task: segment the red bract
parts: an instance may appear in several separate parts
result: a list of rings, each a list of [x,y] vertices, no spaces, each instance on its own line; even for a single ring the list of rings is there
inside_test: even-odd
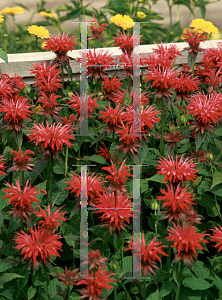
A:
[[[208,241],[204,239],[203,238],[204,234],[202,233],[196,233],[196,228],[193,226],[185,225],[185,223],[183,223],[183,229],[178,225],[174,224],[174,228],[168,230],[171,235],[165,238],[170,241],[174,241],[174,244],[170,247],[176,247],[177,249],[177,253],[172,263],[177,263],[182,260],[186,266],[192,268],[193,260],[197,256],[196,249],[198,248],[201,250],[205,249],[201,246],[200,242],[202,242],[207,243]]]
[[[59,119],[59,111],[63,108],[61,107],[56,107],[58,104],[56,100],[61,97],[60,95],[50,94],[49,98],[44,92],[40,91],[39,93],[43,96],[36,102],[44,104],[42,105],[42,109],[39,113],[39,115],[45,115],[46,119],[47,118],[50,116],[54,118],[57,122]]]
[[[211,237],[211,241],[216,242],[218,243],[212,247],[220,248],[218,250],[218,254],[222,249],[222,228],[219,224],[217,228],[216,226],[215,229],[213,231],[213,236]]]
[[[9,83],[8,78],[1,78],[0,81],[0,97],[1,99],[5,98],[12,97],[12,95],[14,92],[13,87],[12,89],[12,85],[13,84]]]
[[[12,151],[9,153],[13,153],[15,156],[13,159],[13,166],[7,170],[8,172],[13,171],[17,172],[18,171],[20,170],[22,172],[32,171],[34,164],[32,164],[30,163],[32,159],[28,154],[35,154],[34,152],[30,150],[26,150],[24,154],[22,154],[22,151],[20,147],[19,149],[20,154],[16,151]]]
[[[100,49],[102,50],[92,52],[91,49],[88,49],[87,54],[88,55],[83,58],[85,59],[79,58],[77,58],[77,61],[83,63],[87,68],[87,72],[88,78],[93,77],[94,77],[95,81],[99,80],[104,78],[106,73],[104,70],[105,68],[109,68],[110,66],[115,65],[115,58],[111,57],[111,54],[108,54],[108,49],[105,53],[103,49]]]
[[[117,36],[119,37],[114,38],[114,42],[115,41],[117,42],[111,45],[118,45],[122,52],[125,53],[125,51],[130,58],[132,52],[133,52],[134,47],[139,45],[139,40],[142,36],[137,36],[137,34],[135,32],[131,35],[128,33],[126,37],[125,32],[124,32],[119,35],[118,33]],[[141,44],[143,42],[141,41],[140,41]]]
[[[201,42],[206,40],[210,38],[209,37],[205,35],[204,36],[205,32],[201,33],[202,34],[197,34],[196,28],[193,34],[190,32],[188,28],[186,28],[186,33],[183,34],[183,40],[187,42],[189,45],[189,47],[184,48],[184,50],[188,50],[189,53],[192,53],[192,57],[195,53],[196,54],[201,51],[203,51],[203,49],[199,47],[200,43]]]
[[[141,60],[141,65],[147,65],[148,70],[152,70],[153,68],[162,70],[164,68],[173,68],[172,63],[171,59],[170,61],[170,56],[168,53],[160,54],[162,55],[155,53],[157,54],[150,55],[152,54],[146,54],[146,56],[142,57]]]
[[[188,110],[187,114],[193,114],[195,118],[195,123],[194,121],[193,126],[190,127],[191,130],[194,129],[197,131],[200,130],[203,135],[204,131],[208,131],[213,132],[213,128],[212,123],[216,124],[218,120],[222,117],[222,94],[213,92],[211,95],[210,93],[208,98],[204,93],[197,92],[196,94],[191,97],[191,99],[190,104],[185,108]]]
[[[79,290],[79,292],[83,295],[78,298],[82,299],[87,298],[90,300],[100,300],[103,293],[102,289],[107,289],[109,290],[113,287],[106,282],[113,282],[116,280],[108,278],[111,276],[116,274],[114,273],[109,274],[107,270],[102,271],[102,267],[99,267],[97,271],[96,272],[92,271],[90,276],[88,269],[84,274],[80,274],[80,275],[83,279],[78,282],[77,285],[86,285],[87,287],[83,289]]]
[[[111,167],[102,167],[103,170],[105,170],[111,174],[111,175],[106,176],[105,179],[108,179],[110,183],[110,187],[108,189],[109,192],[111,193],[115,191],[118,193],[123,192],[127,192],[127,189],[126,191],[125,187],[126,180],[129,180],[128,176],[134,176],[129,173],[130,169],[131,170],[129,167],[125,166],[123,166],[125,163],[126,159],[124,159],[118,171],[117,170],[115,165],[114,165],[112,160],[110,160],[112,165]]]
[[[61,123],[55,124],[57,123],[54,123],[49,125],[47,120],[46,123],[46,128],[43,123],[39,125],[33,124],[34,128],[32,129],[30,134],[28,134],[30,142],[35,140],[35,145],[37,145],[41,142],[41,148],[44,149],[45,153],[47,153],[51,155],[51,153],[56,156],[57,155],[59,150],[62,150],[63,146],[63,145],[67,145],[70,149],[72,144],[70,143],[69,139],[75,139],[74,137],[69,134],[72,130],[69,125],[64,125],[63,127]],[[49,151],[50,153],[46,152]]]
[[[125,195],[124,196],[122,192],[120,193],[115,195],[114,192],[110,194],[105,193],[101,194],[100,194],[99,198],[95,199],[95,206],[98,210],[93,212],[96,213],[102,213],[104,214],[100,217],[102,221],[105,221],[105,224],[99,226],[106,227],[110,228],[108,229],[111,235],[114,231],[118,231],[119,234],[121,234],[121,230],[125,230],[126,229],[124,228],[129,226],[123,222],[126,221],[129,225],[130,221],[130,218],[134,216],[133,215],[132,207],[130,198]]]
[[[51,213],[50,206],[48,203],[47,213],[39,206],[38,205],[40,212],[36,211],[34,211],[34,213],[37,217],[41,217],[45,219],[38,222],[38,224],[40,229],[49,233],[54,233],[54,232],[58,225],[59,227],[60,225],[60,224],[58,220],[65,221],[68,219],[63,217],[61,217],[65,215],[65,212],[59,212],[62,208],[62,207],[60,208],[52,214]]]
[[[57,234],[50,234],[41,230],[35,227],[34,230],[29,229],[29,235],[22,231],[16,235],[15,241],[17,245],[14,249],[22,249],[21,254],[24,254],[24,259],[28,258],[30,263],[32,262],[34,266],[34,269],[37,269],[42,262],[48,265],[48,259],[53,255],[60,256],[57,250],[62,251],[61,246],[62,248],[62,243],[57,239],[62,238]]]
[[[57,69],[55,69],[59,66],[56,64],[52,66],[51,67],[52,62],[51,61],[47,67],[45,60],[42,65],[37,61],[36,65],[32,64],[34,68],[30,70],[31,74],[35,74],[35,78],[36,80],[35,85],[37,85],[40,91],[42,91],[47,94],[57,91],[57,89],[62,87],[61,81],[62,81],[61,77],[60,76],[61,71]]]
[[[90,252],[85,257],[83,254],[83,258],[89,261],[85,261],[81,264],[84,265],[88,263],[90,264],[89,269],[89,271],[95,268],[96,266],[100,267],[105,267],[107,266],[106,261],[109,258],[103,258],[100,253],[100,250],[95,250],[90,249]]]
[[[172,155],[171,158],[168,154],[168,161],[166,158],[162,158],[159,162],[160,164],[156,166],[157,169],[161,169],[156,173],[165,176],[165,177],[162,182],[166,182],[168,179],[170,183],[180,184],[178,183],[182,183],[185,181],[191,180],[194,182],[197,177],[198,176],[194,174],[199,171],[195,169],[196,165],[196,164],[195,162],[194,164],[192,159],[188,160],[188,157],[187,159],[183,161],[183,154],[181,157],[179,163],[178,161],[178,157],[176,154],[176,160],[175,162]]]
[[[109,100],[112,100],[114,93],[116,93],[120,90],[121,86],[124,83],[119,82],[120,78],[116,78],[117,74],[114,76],[113,76],[110,80],[108,76],[102,81],[103,89],[105,92],[105,98]]]
[[[169,59],[173,62],[177,56],[182,55],[180,52],[180,49],[176,48],[178,47],[177,45],[173,45],[172,42],[168,47],[166,42],[165,44],[165,48],[164,45],[161,40],[161,44],[158,44],[154,42],[158,48],[157,49],[153,48],[152,49],[155,55],[156,54],[162,55],[167,54],[169,55]]]
[[[64,32],[63,35],[59,34],[58,39],[56,36],[52,35],[51,35],[49,40],[46,40],[44,47],[44,49],[47,49],[52,51],[58,56],[52,61],[55,61],[57,63],[61,63],[62,65],[69,64],[69,57],[66,53],[69,51],[75,50],[74,45],[77,46],[79,45],[73,41],[77,38],[75,37],[68,38],[68,34],[67,32],[66,36]]]
[[[183,135],[183,133],[181,133],[178,131],[172,131],[169,133],[164,133],[163,137],[166,142],[169,143],[169,147],[168,145],[167,149],[172,150],[174,145],[184,139],[186,138]]]
[[[4,158],[3,156],[0,156],[0,175],[7,175],[3,172],[1,171],[4,170],[6,169],[5,162],[3,162]]]
[[[196,204],[192,198],[191,199],[192,195],[190,192],[187,192],[187,188],[181,188],[179,184],[175,192],[171,183],[170,187],[168,184],[166,192],[164,189],[160,189],[160,192],[165,195],[163,196],[157,196],[157,200],[164,200],[163,209],[165,206],[168,210],[163,212],[166,214],[163,219],[169,218],[169,222],[174,222],[179,223],[179,222],[181,218],[181,213],[184,211],[189,210],[189,204]]]
[[[111,108],[110,103],[108,108],[107,108],[104,106],[105,111],[100,111],[99,114],[101,115],[98,117],[103,119],[103,120],[107,125],[107,133],[109,134],[118,129],[119,129],[118,125],[121,125],[122,114],[123,112],[123,108],[119,109],[119,104],[114,108],[116,109]]]
[[[100,154],[97,155],[101,156],[107,160],[107,159],[111,157],[110,153],[106,146],[104,142],[103,143],[104,147],[103,149],[100,145],[99,148],[99,150],[95,152]]]
[[[14,99],[3,99],[0,106],[0,112],[5,112],[4,119],[8,123],[6,126],[7,130],[14,130],[20,133],[21,129],[22,128],[26,128],[21,123],[28,119],[27,118],[31,116],[32,112],[33,114],[35,112],[30,111],[31,106],[28,104],[28,100],[23,96],[19,96],[17,93],[13,98]]]
[[[146,276],[150,273],[152,275],[156,278],[154,268],[159,269],[156,265],[156,261],[157,259],[160,263],[161,261],[161,257],[160,259],[159,254],[161,254],[165,256],[169,256],[164,252],[162,251],[165,246],[164,245],[160,246],[159,245],[163,244],[160,242],[156,242],[156,237],[154,237],[150,243],[146,246],[145,237],[144,239],[144,234],[142,231],[142,235],[141,242],[140,244],[140,240],[137,236],[137,241],[133,242],[134,241],[127,241],[130,245],[130,247],[123,249],[126,250],[132,250],[134,246],[137,249],[135,255],[140,257],[141,254],[141,266],[143,273],[144,276]],[[140,266],[138,266],[140,265],[136,266],[136,270],[138,270]],[[135,242],[136,245],[134,245]]]
[[[78,268],[74,269],[71,271],[68,270],[66,266],[65,267],[64,273],[60,271],[59,270],[60,274],[56,273],[53,275],[57,278],[56,279],[62,282],[67,286],[70,286],[76,284],[78,282],[78,278],[75,278],[78,276],[76,276],[78,272],[79,269]]]
[[[37,191],[35,187],[31,188],[31,183],[29,186],[28,184],[29,182],[27,181],[23,191],[20,185],[19,178],[16,182],[16,185],[7,183],[9,189],[5,189],[2,191],[6,192],[6,196],[3,197],[3,199],[10,199],[9,201],[12,205],[13,206],[9,214],[13,215],[13,217],[21,217],[26,220],[30,223],[30,219],[29,216],[33,210],[32,203],[33,202],[39,202],[39,200],[35,196],[41,192]]]
[[[92,21],[96,24],[94,26],[92,25],[88,26],[90,29],[92,33],[92,35],[90,36],[88,36],[88,40],[95,39],[102,41],[100,42],[105,42],[105,39],[101,37],[102,34],[105,29],[106,31],[106,28],[105,27],[109,25],[104,23],[98,27],[97,22],[95,16],[96,15],[93,15],[94,19],[94,21]]]
[[[6,81],[11,87],[13,89],[13,93],[19,93],[24,87],[25,89],[25,83],[22,79],[23,77],[16,75],[15,76],[10,78],[10,76],[8,74],[4,73],[2,73],[1,78],[3,79],[7,79]]]
[[[187,99],[190,93],[196,91],[194,90],[199,90],[198,84],[200,84],[200,82],[199,80],[195,78],[191,78],[192,76],[193,75],[181,74],[181,75],[177,80],[175,84],[175,88],[176,96],[177,97],[180,99],[188,100]]]

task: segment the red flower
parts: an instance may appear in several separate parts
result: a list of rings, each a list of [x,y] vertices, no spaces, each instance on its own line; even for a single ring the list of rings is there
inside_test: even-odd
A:
[[[27,181],[23,191],[20,185],[19,178],[16,183],[16,185],[7,183],[9,189],[5,189],[2,191],[6,192],[6,196],[2,198],[5,199],[10,198],[9,203],[11,203],[13,207],[9,214],[13,215],[13,217],[21,217],[27,220],[30,224],[30,220],[29,216],[33,210],[32,203],[33,202],[39,202],[39,200],[35,196],[41,192],[37,191],[35,187],[31,188],[31,183],[29,186],[28,184],[29,182]]]
[[[206,71],[205,72],[206,78],[205,78],[207,86],[208,84],[209,86],[208,92],[211,93],[213,90],[214,89],[219,86],[222,81],[222,77],[221,68],[217,71],[214,70],[216,69],[210,69]]]
[[[184,211],[189,210],[189,204],[197,204],[191,201],[195,200],[191,198],[192,194],[189,192],[187,192],[187,187],[181,189],[180,185],[178,185],[175,192],[171,183],[170,187],[168,184],[166,192],[164,189],[160,189],[160,192],[165,195],[163,196],[157,196],[157,200],[164,200],[163,209],[165,206],[168,210],[163,212],[166,214],[163,219],[169,218],[169,222],[173,221],[179,223],[179,222],[181,218],[181,213]]]
[[[97,196],[101,195],[99,194],[100,190],[101,192],[105,190],[105,189],[102,185],[102,184],[107,181],[99,181],[102,179],[101,176],[95,175],[97,176],[93,177],[94,173],[92,175],[88,176],[87,177],[87,191],[89,203],[89,205],[93,204],[92,200]],[[68,183],[70,186],[64,189],[69,189],[72,191],[69,193],[75,193],[75,196],[78,197],[80,196],[81,190],[81,176],[78,176],[80,175],[73,173],[75,174],[71,175],[72,180],[64,183]],[[79,199],[78,202],[79,204]]]
[[[78,268],[74,269],[71,271],[68,270],[66,266],[65,267],[64,273],[60,271],[59,270],[60,274],[56,273],[55,274],[56,279],[62,282],[67,286],[70,286],[76,284],[76,283],[78,280],[79,279],[75,278],[77,274],[79,269]]]
[[[183,40],[187,42],[189,45],[189,47],[184,48],[184,50],[188,50],[189,53],[192,53],[192,57],[195,53],[196,54],[201,51],[203,51],[203,49],[199,47],[200,43],[201,42],[206,40],[210,38],[209,37],[205,35],[204,36],[205,32],[201,33],[202,34],[197,34],[196,28],[193,34],[190,32],[188,28],[186,28],[186,33],[183,34]]]
[[[215,229],[213,231],[213,236],[211,237],[211,241],[215,242],[219,242],[217,244],[212,247],[220,248],[218,250],[218,254],[222,249],[222,228],[219,224],[217,228],[216,226]]]
[[[111,45],[118,45],[122,52],[125,53],[125,51],[130,58],[132,52],[133,52],[134,47],[139,45],[139,40],[142,36],[136,36],[136,33],[134,33],[131,35],[128,33],[126,37],[125,32],[124,32],[119,35],[118,33],[117,36],[119,37],[114,38],[114,42],[115,41],[117,42]],[[141,44],[143,42],[141,41],[140,41]]]
[[[40,91],[42,91],[47,94],[57,91],[57,89],[62,87],[61,81],[62,81],[61,77],[60,76],[61,71],[57,69],[55,69],[59,66],[56,64],[52,66],[51,67],[52,62],[51,61],[47,67],[45,60],[41,66],[38,60],[36,64],[37,65],[33,64],[34,68],[30,70],[31,74],[35,74],[35,78],[36,80],[35,85],[37,85]]]
[[[42,109],[39,113],[39,115],[45,115],[46,118],[50,117],[49,116],[53,117],[56,121],[59,121],[58,115],[59,117],[59,111],[63,108],[61,107],[57,108],[58,103],[57,103],[56,99],[61,98],[61,96],[60,95],[56,95],[53,93],[51,93],[49,97],[43,92],[41,91],[39,93],[43,96],[36,102],[38,102],[43,104]]]
[[[98,27],[97,22],[95,18],[95,15],[93,15],[94,19],[95,27],[91,25],[87,27],[91,28],[90,29],[92,33],[92,35],[90,36],[88,36],[88,40],[95,39],[102,41],[100,42],[105,42],[105,39],[101,37],[102,34],[104,30],[106,30],[105,26],[109,26],[108,25],[104,23]]]
[[[61,217],[65,215],[65,212],[59,212],[62,207],[60,208],[52,214],[51,213],[50,206],[48,203],[47,213],[39,206],[38,205],[40,212],[36,211],[34,211],[34,214],[38,217],[42,217],[45,219],[40,221],[39,221],[38,225],[40,226],[40,230],[46,231],[46,232],[50,233],[54,233],[54,232],[58,225],[59,227],[60,225],[60,224],[58,220],[65,221],[68,219],[63,217]]]
[[[8,172],[13,171],[17,172],[18,171],[20,170],[22,172],[32,171],[34,164],[30,164],[30,163],[32,159],[28,154],[35,154],[34,152],[30,150],[26,150],[24,154],[22,154],[22,151],[20,146],[19,151],[21,153],[19,153],[16,151],[9,152],[15,154],[15,156],[13,159],[13,166],[7,170]]]
[[[126,166],[122,166],[125,164],[126,159],[124,159],[118,171],[116,170],[116,166],[114,165],[112,160],[110,160],[112,165],[111,167],[102,167],[102,169],[110,173],[111,175],[106,176],[105,179],[108,179],[110,183],[110,187],[108,189],[109,192],[111,193],[115,191],[118,193],[123,192],[127,192],[125,188],[126,179],[127,180],[129,180],[128,176],[134,177],[128,172],[132,169]]]
[[[34,112],[30,111],[31,106],[28,104],[28,100],[23,96],[18,96],[20,95],[16,94],[13,99],[2,99],[2,103],[0,106],[0,112],[4,112],[6,113],[4,116],[4,120],[8,122],[8,125],[6,125],[7,130],[16,130],[17,132],[21,131],[21,128],[25,128],[22,124],[22,122],[26,120]]]
[[[3,162],[4,158],[3,156],[0,156],[0,175],[7,175],[3,172],[1,171],[4,170],[6,169],[5,162]]]
[[[171,59],[170,61],[170,56],[168,53],[160,54],[162,55],[155,53],[157,54],[150,55],[152,54],[146,54],[146,56],[142,57],[142,60],[141,65],[148,65],[148,69],[150,70],[154,69],[153,68],[162,70],[164,68],[173,68],[172,63]]]
[[[161,257],[160,259],[159,254],[161,254],[165,256],[169,256],[164,252],[162,251],[163,247],[168,247],[163,245],[161,247],[161,242],[156,242],[156,237],[154,237],[150,243],[146,246],[145,237],[144,239],[144,234],[142,231],[142,237],[141,242],[140,244],[140,240],[137,236],[137,241],[135,241],[136,245],[136,249],[138,249],[135,254],[135,256],[141,256],[141,266],[143,273],[144,276],[147,276],[148,274],[149,273],[155,277],[153,278],[156,278],[155,271],[154,273],[154,268],[159,269],[156,265],[156,261],[157,259],[160,263],[161,261]],[[133,241],[128,241],[130,245],[130,247],[123,249],[126,250],[132,250],[135,245],[133,245]],[[136,270],[138,270],[140,266],[136,266]],[[132,239],[133,240],[133,236]]]
[[[185,108],[190,111],[186,114],[193,114],[195,118],[195,123],[194,121],[193,126],[190,127],[190,130],[195,129],[196,129],[196,133],[199,129],[203,135],[204,131],[208,131],[213,132],[213,128],[212,123],[216,124],[218,120],[222,117],[222,94],[220,93],[216,93],[214,92],[207,97],[204,93],[202,94],[199,92],[192,96],[191,99],[190,104]]]
[[[102,271],[102,267],[99,267],[97,271],[96,272],[92,271],[90,276],[88,269],[84,274],[80,274],[80,275],[83,279],[78,282],[77,285],[86,285],[87,287],[83,289],[79,290],[79,292],[84,296],[79,297],[80,299],[87,298],[91,300],[100,300],[103,293],[102,289],[107,289],[109,290],[113,287],[106,282],[113,282],[116,280],[108,278],[111,276],[116,274],[114,273],[109,274],[107,270]]]
[[[192,268],[193,260],[197,255],[196,250],[198,248],[203,251],[203,247],[200,244],[200,242],[204,242],[207,243],[208,241],[204,239],[202,239],[203,237],[203,233],[196,233],[196,228],[193,226],[189,226],[187,223],[187,227],[184,222],[183,225],[183,229],[178,225],[173,224],[175,228],[167,230],[172,234],[165,238],[170,241],[174,241],[174,244],[170,247],[176,247],[177,249],[177,253],[172,263],[177,263],[182,260],[183,260],[184,264],[189,267]]]
[[[139,89],[135,89],[135,92],[132,87],[131,93],[131,97],[133,101],[132,101],[132,105],[133,107],[133,102],[134,100],[136,103],[140,103],[141,100],[141,105],[143,106],[147,105],[149,101],[149,97],[147,96],[147,92],[141,93],[141,95]]]
[[[15,76],[10,78],[10,76],[8,74],[4,73],[2,73],[1,78],[3,79],[7,79],[6,81],[11,87],[13,89],[13,93],[19,93],[24,87],[25,89],[25,83],[22,79],[23,77],[16,75]]]
[[[75,50],[74,45],[77,46],[79,45],[73,41],[77,38],[75,37],[68,38],[68,34],[67,32],[66,36],[64,32],[63,35],[59,34],[58,39],[56,36],[52,35],[51,35],[49,40],[46,40],[44,47],[44,49],[47,49],[52,51],[58,56],[52,61],[55,61],[57,63],[61,63],[62,65],[69,64],[69,57],[66,53],[69,51]]]
[[[105,53],[103,49],[102,49],[98,51],[94,51],[93,54],[90,48],[89,50],[88,48],[87,57],[84,56],[84,59],[80,58],[76,58],[78,62],[82,60],[82,62],[85,66],[89,66],[87,68],[87,72],[88,78],[93,77],[94,77],[96,83],[98,79],[102,79],[104,78],[106,73],[103,68],[108,68],[113,65],[116,65],[114,61],[115,61],[115,58],[111,57],[110,58],[111,54],[108,54],[108,49]]]
[[[126,52],[125,52],[120,56],[117,57],[120,59],[118,63],[124,66],[124,69],[125,71],[121,76],[131,77],[133,80],[133,70],[134,68],[138,69],[140,65],[140,55],[133,55],[132,52],[130,58]]]
[[[129,217],[133,217],[131,202],[130,198],[123,194],[122,192],[119,194],[114,195],[114,192],[110,194],[105,193],[101,194],[100,195],[95,201],[95,206],[98,210],[93,212],[96,213],[102,213],[104,214],[100,217],[103,222],[105,219],[105,224],[101,225],[103,227],[108,227],[109,229],[110,234],[117,230],[120,235],[121,231],[126,229],[124,228],[129,226],[123,222],[126,221],[129,225],[130,221]]]
[[[113,96],[111,100],[116,104],[122,104],[123,102],[124,97],[125,95],[125,91],[121,92],[121,91],[116,92],[118,93],[113,93]]]
[[[12,89],[12,85],[13,84],[9,83],[8,78],[1,78],[0,81],[0,95],[1,99],[6,98],[12,97],[12,95],[14,92],[13,87]]]
[[[181,214],[181,219],[183,222],[190,223],[191,225],[195,223],[197,224],[201,224],[201,219],[202,219],[200,215],[197,214],[195,210],[192,209],[192,205],[191,204],[187,204],[189,205],[189,209],[185,211],[182,213]]]
[[[57,234],[50,234],[46,232],[41,231],[40,228],[36,228],[33,230],[29,229],[30,234],[29,235],[22,231],[21,230],[22,234],[18,233],[17,234],[15,241],[17,245],[14,249],[22,249],[21,254],[24,254],[24,259],[28,258],[30,263],[32,262],[34,266],[34,269],[37,269],[41,263],[48,264],[48,258],[51,258],[51,255],[55,255],[61,257],[57,251],[58,250],[62,251],[61,246],[62,248],[62,243],[57,239],[62,238]]]
[[[172,155],[171,158],[168,154],[168,161],[166,158],[162,158],[159,162],[161,164],[156,166],[157,169],[161,169],[156,173],[165,176],[163,182],[166,182],[168,179],[170,183],[180,184],[178,183],[186,181],[191,180],[194,182],[197,177],[198,176],[194,174],[199,171],[195,169],[196,165],[197,164],[192,162],[192,159],[188,160],[188,157],[184,162],[183,159],[183,154],[181,157],[179,163],[178,161],[178,157],[176,154],[176,160],[175,162]]]
[[[85,257],[83,254],[83,258],[85,258],[89,262],[85,261],[81,264],[84,265],[88,263],[90,264],[89,271],[95,268],[95,266],[102,267],[106,267],[106,260],[108,260],[108,258],[103,258],[100,253],[100,250],[95,250],[90,249],[90,252]]]
[[[168,150],[172,150],[174,145],[184,139],[186,138],[183,135],[183,133],[181,133],[178,131],[174,132],[176,131],[172,131],[169,133],[164,133],[163,137],[166,142],[170,144],[168,147]]]
[[[221,43],[217,43],[217,48],[215,48],[212,46],[205,50],[203,55],[203,59],[200,62],[204,68],[207,68],[209,65],[210,67],[211,68],[219,68],[221,67],[222,57],[222,48],[220,44]]]
[[[35,145],[37,145],[41,142],[41,149],[42,147],[46,153],[48,151],[47,150],[51,153],[56,156],[57,155],[59,150],[62,150],[64,144],[71,148],[71,144],[69,140],[70,139],[75,139],[74,137],[69,134],[72,130],[69,125],[64,125],[63,127],[61,123],[57,123],[59,124],[54,123],[49,125],[47,120],[46,123],[46,128],[43,124],[43,123],[39,125],[33,124],[34,128],[32,129],[30,134],[28,134],[30,141],[32,141],[36,140]]]
[[[74,126],[74,121],[75,121],[77,120],[73,114],[69,116],[69,119],[67,119],[66,115],[65,117],[61,117],[62,121],[62,125],[64,126],[65,125],[69,125],[72,130],[71,132],[70,130],[70,134],[73,130],[77,130]]]
[[[177,80],[175,86],[175,88],[176,96],[180,99],[178,100],[182,99],[187,100],[188,96],[189,96],[190,92],[194,92],[195,90],[199,90],[198,84],[200,84],[200,82],[199,80],[195,78],[191,78],[192,75],[182,74],[181,75]]]
[[[157,49],[153,48],[152,49],[154,53],[154,54],[165,55],[163,54],[168,54],[171,61],[174,61],[177,56],[182,55],[177,47],[177,45],[171,43],[168,48],[167,43],[165,43],[165,48],[164,45],[161,40],[161,44],[158,44],[154,42],[158,48]]]
[[[109,134],[116,131],[118,129],[119,129],[118,125],[121,125],[121,121],[123,110],[123,108],[119,109],[119,104],[114,108],[116,109],[111,108],[110,103],[108,108],[107,108],[104,106],[103,106],[106,111],[100,111],[99,114],[101,115],[98,117],[103,119],[103,120],[107,125],[107,133]]]
[[[197,152],[195,151],[190,151],[190,153],[189,157],[193,159],[194,160],[199,161],[203,163],[206,163],[206,161],[208,158],[208,154],[206,152],[199,150]]]
[[[104,142],[103,143],[104,147],[103,149],[100,145],[99,148],[101,148],[97,151],[96,152],[96,153],[100,153],[99,156],[101,156],[107,160],[107,159],[111,157],[110,153],[106,146]]]
[[[105,90],[105,96],[108,100],[112,100],[113,96],[113,94],[118,92],[119,91],[121,86],[124,83],[119,82],[120,78],[116,78],[117,74],[115,76],[111,77],[111,79],[110,80],[108,76],[106,77],[105,77],[104,81],[102,81],[103,86],[103,90]]]

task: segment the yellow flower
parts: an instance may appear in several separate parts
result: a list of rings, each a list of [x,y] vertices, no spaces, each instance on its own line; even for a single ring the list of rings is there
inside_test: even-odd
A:
[[[0,12],[0,23],[3,23],[4,21],[4,19],[2,15],[1,14]]]
[[[196,28],[196,29],[198,33],[205,32],[210,34],[213,33],[218,33],[218,28],[214,26],[211,22],[203,20],[204,19],[195,19],[195,21],[194,19],[190,25],[190,27],[192,27]]]
[[[140,11],[137,12],[137,17],[141,19],[143,19],[147,16],[146,15],[144,12]]]
[[[46,39],[50,37],[49,32],[48,30],[41,26],[32,25],[28,27],[27,30],[29,33],[34,35],[42,39],[46,38],[44,39]]]
[[[19,7],[13,7],[11,8],[8,7],[4,8],[1,12],[1,14],[5,15],[9,14],[10,15],[20,14],[24,13],[24,12],[23,8]]]
[[[128,15],[121,16],[123,15],[118,14],[116,15],[111,18],[111,22],[115,23],[116,25],[120,27],[124,30],[129,29],[127,28],[132,28],[134,26],[135,22],[133,22],[133,18],[132,20]]]
[[[42,110],[42,108],[40,104],[39,103],[37,107],[35,107],[35,112],[38,113]]]
[[[210,40],[211,39],[212,40],[217,40],[221,39],[221,34],[219,33],[215,33],[211,34]]]
[[[53,13],[49,13],[45,11],[41,11],[39,14],[44,17],[48,18],[48,17],[56,19],[56,14]]]

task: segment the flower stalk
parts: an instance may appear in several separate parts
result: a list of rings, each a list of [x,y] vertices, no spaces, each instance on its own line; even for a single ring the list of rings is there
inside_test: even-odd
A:
[[[161,118],[161,122],[160,137],[160,153],[163,157],[164,155],[164,142],[163,138],[164,132],[164,121],[165,107],[165,103],[163,98],[161,98],[161,107],[162,111]]]

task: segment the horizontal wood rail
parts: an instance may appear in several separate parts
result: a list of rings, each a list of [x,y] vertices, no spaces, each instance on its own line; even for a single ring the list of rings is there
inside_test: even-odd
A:
[[[55,54],[51,52],[35,52],[31,53],[8,54],[9,63],[7,64],[2,60],[0,60],[0,67],[2,73],[7,73],[11,78],[16,74],[23,77],[26,84],[33,84],[35,80],[33,74],[29,73],[32,66],[30,63],[35,63],[37,62],[41,63],[45,61],[48,63],[55,58]],[[80,63],[76,61],[77,57],[81,57],[80,50],[76,50],[70,51],[67,54],[75,60],[70,60],[70,64],[73,72],[73,77],[76,81],[80,79]],[[176,62],[178,64],[183,64],[187,63],[188,51],[181,51],[186,47],[189,45],[185,42],[181,42],[179,43],[173,43],[177,45],[181,52],[182,56],[178,56]],[[111,53],[111,56],[115,58],[115,62],[118,63],[118,58],[123,52],[117,47],[111,47],[109,48],[97,48],[96,51],[103,49],[104,51],[108,50],[108,53]],[[140,45],[140,50],[141,56],[145,56],[149,53],[152,54],[153,52],[152,48],[156,48],[158,47],[154,44],[150,45]],[[206,49],[212,46],[216,49],[218,41],[219,43],[222,40],[208,40],[210,41],[201,42],[200,47]],[[124,68],[120,64],[118,67],[106,69],[109,76],[112,76],[117,69],[121,72]],[[199,62],[202,58],[202,52],[198,54],[196,62]],[[65,79],[69,78],[65,70]],[[145,68],[145,66],[141,66],[141,68]],[[166,44],[170,46],[170,43]]]

